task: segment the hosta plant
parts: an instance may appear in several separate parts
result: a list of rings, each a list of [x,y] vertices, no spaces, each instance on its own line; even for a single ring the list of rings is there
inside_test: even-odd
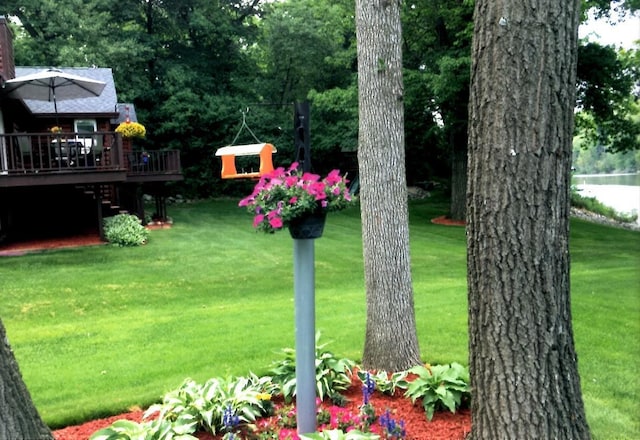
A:
[[[406,389],[408,383],[406,379],[408,373],[407,371],[392,373],[391,374],[383,370],[375,372],[369,372],[365,370],[359,370],[357,374],[360,380],[364,383],[367,381],[367,377],[375,383],[375,387],[378,391],[388,395],[393,395],[398,388]]]
[[[432,366],[428,365],[414,367],[408,371],[419,376],[409,383],[405,392],[405,396],[410,398],[414,404],[417,399],[421,399],[428,420],[431,420],[435,411],[446,408],[455,413],[458,408],[464,403],[466,404],[470,397],[469,373],[468,369],[457,363],[453,363],[449,365],[436,365]]]
[[[322,400],[326,397],[333,396],[341,391],[347,390],[351,383],[351,374],[355,363],[348,359],[342,359],[336,358],[332,352],[324,350],[326,344],[318,344],[319,333],[316,337],[315,363],[316,373],[317,396]],[[279,386],[279,391],[288,402],[296,395],[296,376],[295,365],[296,357],[295,350],[291,348],[286,348],[281,350],[283,356],[281,360],[273,362],[269,372],[273,382]]]
[[[269,377],[259,377],[252,375],[248,377],[232,378],[228,380],[213,378],[201,385],[190,379],[185,380],[179,388],[165,395],[161,404],[152,405],[144,414],[145,419],[157,414],[157,419],[139,424],[134,422],[110,426],[95,433],[90,440],[144,440],[148,439],[159,440],[195,440],[192,434],[199,430],[205,430],[215,435],[228,427],[228,418],[230,414],[240,422],[249,423],[266,414],[265,410],[273,387]]]
[[[307,434],[300,434],[299,436],[301,440],[376,440],[380,439],[380,436],[374,433],[358,431],[359,430],[352,430],[344,433],[342,430],[325,430],[325,431]]]

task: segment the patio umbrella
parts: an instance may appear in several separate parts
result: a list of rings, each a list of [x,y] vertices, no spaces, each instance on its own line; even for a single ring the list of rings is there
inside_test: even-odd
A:
[[[106,84],[106,83],[85,77],[66,73],[58,69],[48,69],[36,73],[23,76],[6,81],[4,85],[4,88],[8,96],[13,98],[46,101],[53,102],[56,116],[56,125],[58,120],[57,100],[66,100],[100,96]]]

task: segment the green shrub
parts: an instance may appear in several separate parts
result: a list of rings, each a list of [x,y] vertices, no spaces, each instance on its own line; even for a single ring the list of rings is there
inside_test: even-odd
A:
[[[140,219],[134,215],[126,214],[119,214],[112,217],[108,217],[104,219],[104,228],[105,238],[110,242],[122,246],[139,246],[144,244],[148,241],[149,232],[142,224]]]

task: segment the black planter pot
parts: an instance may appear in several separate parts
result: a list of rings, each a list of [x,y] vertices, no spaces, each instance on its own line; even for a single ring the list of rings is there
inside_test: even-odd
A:
[[[326,219],[326,213],[316,213],[314,214],[292,220],[289,225],[289,230],[290,234],[293,239],[314,239],[319,238],[322,236]]]

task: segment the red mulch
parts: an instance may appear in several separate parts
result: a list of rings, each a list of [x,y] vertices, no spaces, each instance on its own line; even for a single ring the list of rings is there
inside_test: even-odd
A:
[[[431,220],[432,223],[440,225],[453,226],[465,226],[466,222],[462,220],[454,220],[449,218],[445,216],[441,216]]]
[[[97,232],[72,236],[52,238],[24,241],[6,244],[0,244],[0,256],[20,256],[32,252],[38,252],[51,249],[66,248],[72,248],[84,246],[89,246],[102,245],[107,243],[101,240]],[[145,227],[150,230],[163,229],[170,229],[173,223],[165,222],[152,222]]]
[[[462,409],[454,414],[448,411],[440,411],[435,413],[432,421],[428,421],[420,401],[413,405],[411,400],[403,396],[403,390],[397,390],[394,396],[385,395],[375,391],[370,400],[376,410],[376,414],[380,415],[389,410],[392,418],[398,422],[404,421],[406,428],[406,440],[464,440],[471,431],[471,415],[469,409]],[[72,426],[52,432],[56,440],[87,440],[95,431],[110,426],[115,420],[126,419],[141,422],[144,411],[135,411],[108,418],[88,422],[78,426]],[[362,390],[359,380],[354,377],[354,383],[345,394],[349,402],[344,411],[351,414],[358,414],[359,408],[362,403]],[[200,440],[220,440],[222,436],[213,436],[205,432],[199,432],[195,434]]]
[[[19,256],[31,252],[35,252],[52,249],[63,248],[70,248],[82,246],[97,245],[106,244],[100,238],[97,233],[65,237],[61,237],[17,242],[8,244],[0,245],[0,256]]]

